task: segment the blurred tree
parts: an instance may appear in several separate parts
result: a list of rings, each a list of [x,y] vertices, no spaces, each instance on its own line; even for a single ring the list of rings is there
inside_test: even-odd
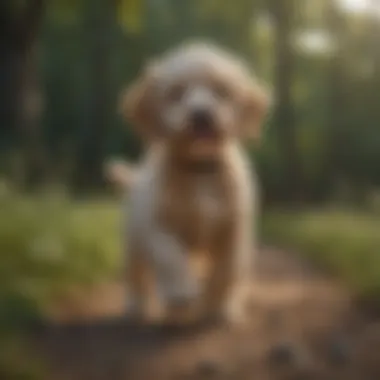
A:
[[[250,61],[254,58],[254,39],[252,33],[252,27],[256,16],[263,8],[263,2],[260,0],[238,0],[233,2],[229,2],[221,0],[198,0],[196,8],[197,8],[198,20],[206,26],[205,32],[219,42],[235,51],[237,51]]]
[[[24,175],[17,180],[26,181],[27,185],[35,182],[42,173],[46,161],[43,156],[43,146],[39,119],[41,114],[42,98],[39,86],[37,53],[39,28],[42,20],[45,6],[45,0],[15,1],[5,0],[0,3],[0,45],[1,53],[0,57],[1,63],[1,111],[2,125],[9,144],[22,153],[22,166]]]
[[[49,171],[44,131],[41,127],[42,93],[38,69],[39,60],[39,33],[43,23],[45,9],[52,23],[69,26],[75,21],[86,19],[85,31],[88,32],[84,46],[88,46],[88,73],[92,73],[88,82],[92,87],[89,91],[86,123],[80,129],[76,163],[77,173],[76,178],[81,178],[89,187],[100,184],[102,155],[105,145],[106,127],[108,123],[110,103],[109,94],[109,61],[112,49],[112,31],[116,23],[116,14],[120,15],[120,21],[127,32],[136,33],[143,24],[141,14],[143,1],[116,0],[87,2],[87,8],[84,1],[64,0],[56,0],[49,2],[42,0],[6,0],[0,3],[0,30],[1,34],[0,45],[2,52],[0,61],[1,73],[1,117],[3,128],[1,140],[4,148],[19,153],[20,161],[15,182],[27,186],[44,182],[49,172],[55,172],[51,167]]]
[[[76,167],[74,175],[74,185],[77,191],[87,191],[93,189],[101,189],[104,184],[102,168],[106,153],[109,131],[109,122],[112,118],[112,114],[116,112],[115,104],[110,102],[111,98],[116,104],[117,100],[112,97],[111,76],[112,57],[116,47],[117,33],[117,23],[118,21],[126,32],[141,43],[140,37],[144,24],[143,19],[146,9],[146,5],[143,0],[87,0],[84,6],[86,38],[88,49],[89,82],[90,86],[86,114],[86,119],[82,128],[77,148],[76,161]],[[129,60],[136,53],[134,49],[133,53],[129,51]],[[135,49],[139,45],[133,44]]]
[[[328,78],[329,84],[329,102],[328,106],[329,114],[329,139],[328,143],[329,149],[329,163],[330,179],[334,182],[343,180],[344,174],[344,164],[342,161],[342,150],[338,148],[344,144],[345,138],[346,121],[349,116],[346,112],[342,112],[346,107],[346,92],[347,78],[346,74],[345,61],[347,45],[346,36],[347,36],[345,22],[343,15],[335,2],[331,2],[327,14],[327,27],[334,46],[330,61],[330,66]]]
[[[75,173],[74,174],[74,184],[78,190],[99,188],[103,181],[102,169],[110,108],[109,100],[110,94],[109,84],[110,66],[110,61],[112,45],[112,34],[116,16],[116,0],[109,1],[105,2],[101,0],[90,0],[86,2],[85,11],[86,34],[89,82],[90,86],[87,99],[86,116],[77,148]]]
[[[290,200],[297,201],[303,197],[303,176],[301,164],[301,159],[298,154],[296,132],[295,125],[296,127],[295,111],[293,99],[293,93],[296,64],[296,58],[292,42],[293,32],[293,28],[295,24],[295,8],[296,4],[294,0],[284,1],[279,2],[275,0],[270,0],[269,9],[274,21],[275,35],[274,76],[275,96],[277,104],[274,117],[274,123],[277,129],[278,146],[280,150],[283,164],[283,170],[284,196]]]

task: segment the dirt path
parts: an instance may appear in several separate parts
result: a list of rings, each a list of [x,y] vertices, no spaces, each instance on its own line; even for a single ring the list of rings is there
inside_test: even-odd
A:
[[[36,334],[37,347],[50,362],[53,380],[89,380],[232,379],[243,380],[292,379],[371,380],[380,379],[380,323],[363,316],[351,303],[348,294],[336,283],[313,270],[294,256],[274,249],[262,249],[258,259],[256,276],[252,283],[252,298],[250,308],[251,322],[246,328],[239,330],[227,330],[222,327],[206,327],[195,330],[173,330],[154,328],[139,328],[126,324],[121,317],[124,301],[123,287],[119,285],[108,285],[86,297],[86,302],[70,306],[71,313],[64,316],[66,321]]]

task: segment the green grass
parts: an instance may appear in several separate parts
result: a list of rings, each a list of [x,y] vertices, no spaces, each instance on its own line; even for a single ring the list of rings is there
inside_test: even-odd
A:
[[[35,301],[42,306],[58,294],[76,286],[86,286],[108,280],[116,275],[121,266],[120,261],[121,244],[118,201],[108,200],[89,200],[82,202],[75,202],[63,197],[44,196],[34,197],[23,197],[9,194],[0,198],[0,300],[14,294]],[[266,213],[263,222],[263,233],[265,240],[287,248],[295,249],[326,269],[336,274],[358,293],[380,293],[380,215],[355,211],[329,210],[313,211],[286,212],[274,211]]]
[[[31,322],[44,316],[44,309],[55,299],[64,293],[112,279],[118,272],[120,256],[119,216],[117,202],[100,200],[88,202],[75,202],[66,198],[43,195],[36,197],[25,197],[8,194],[0,195],[0,378],[19,379],[43,379],[43,370],[34,359],[26,360],[31,357],[30,353],[25,354],[24,337],[24,329]]]
[[[353,292],[361,296],[380,296],[380,215],[353,211],[321,210],[319,211],[285,212],[269,212],[264,216],[263,225],[263,235],[266,240],[281,246],[295,249],[322,267],[336,275],[351,288]]]
[[[110,200],[90,200],[82,202],[75,202],[63,197],[23,197],[9,194],[0,198],[0,301],[10,295],[20,295],[24,298],[35,300],[38,304],[43,305],[58,294],[76,286],[86,286],[108,280],[116,275],[120,267],[121,240],[119,234],[120,230],[118,202]],[[266,214],[263,221],[263,233],[265,240],[275,243],[281,246],[295,249],[328,270],[336,274],[358,293],[380,293],[380,215],[354,211],[330,210],[287,212],[273,211]]]
[[[117,269],[120,251],[119,224],[118,210],[115,203],[104,201],[97,201],[80,203],[61,198],[29,198],[13,196],[0,197],[0,294],[18,291],[43,302],[57,293],[72,285],[88,285],[106,279],[114,274]]]

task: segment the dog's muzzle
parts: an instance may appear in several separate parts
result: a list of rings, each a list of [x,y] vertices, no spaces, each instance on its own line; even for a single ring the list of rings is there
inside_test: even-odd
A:
[[[198,109],[193,111],[190,117],[190,122],[191,132],[195,137],[200,138],[209,138],[216,137],[217,133],[215,120],[211,112],[206,109]]]

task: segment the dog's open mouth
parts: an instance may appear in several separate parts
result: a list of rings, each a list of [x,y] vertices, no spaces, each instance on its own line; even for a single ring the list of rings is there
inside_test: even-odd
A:
[[[219,155],[220,151],[220,144],[219,139],[215,136],[199,136],[192,139],[191,146],[191,155],[195,158],[201,159],[203,158],[208,159]]]
[[[213,126],[205,125],[194,125],[192,129],[192,136],[194,139],[201,140],[215,140],[218,138],[218,134],[216,130]]]
[[[190,131],[191,149],[193,155],[200,157],[205,156],[214,155],[219,145],[220,141],[220,137],[216,128],[211,121],[207,119],[208,120],[199,120],[191,125]]]
[[[218,143],[220,139],[220,135],[216,127],[213,123],[194,123],[191,128],[191,138],[193,139],[194,143],[203,145],[204,144],[216,144]]]
[[[222,142],[222,136],[215,123],[211,117],[205,117],[203,118],[197,118],[191,121],[189,127],[188,125],[186,140],[187,138],[187,152],[190,159],[198,162],[212,160],[220,155],[220,153]]]

